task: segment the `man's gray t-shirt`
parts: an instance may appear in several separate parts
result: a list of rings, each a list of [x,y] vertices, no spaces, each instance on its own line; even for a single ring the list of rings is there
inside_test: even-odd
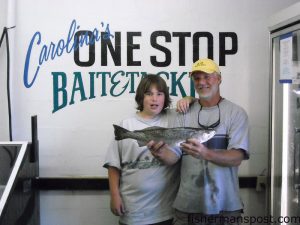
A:
[[[197,159],[189,155],[183,155],[181,165],[181,176],[180,187],[173,207],[184,212],[193,213],[218,214],[222,211],[235,211],[243,208],[243,204],[240,198],[239,194],[238,167],[223,167],[201,159]],[[245,158],[248,158],[248,119],[247,115],[243,109],[230,101],[223,99],[218,106],[210,107],[204,107],[200,110],[201,106],[197,103],[193,104],[190,109],[186,114],[179,115],[176,122],[174,122],[175,126],[196,127],[200,127],[197,121],[207,126],[212,124],[219,120],[219,109],[220,111],[220,122],[219,126],[215,128],[218,137],[228,138],[228,144],[227,149],[242,149],[245,153]],[[222,149],[210,149],[213,151],[219,151]]]

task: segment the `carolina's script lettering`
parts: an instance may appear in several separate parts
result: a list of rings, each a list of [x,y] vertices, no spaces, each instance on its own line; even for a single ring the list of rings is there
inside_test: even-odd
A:
[[[186,71],[182,71],[182,66],[186,66],[186,54],[192,54],[193,61],[196,61],[200,56],[214,59],[214,53],[218,53],[219,65],[226,66],[226,57],[236,54],[238,50],[238,35],[234,32],[220,32],[216,35],[206,31],[197,32],[193,33],[189,32],[171,32],[164,30],[153,31],[146,39],[153,50],[151,55],[140,58],[143,47],[141,45],[146,43],[142,31],[127,32],[123,33],[119,31],[111,32],[109,24],[100,23],[100,29],[94,28],[93,30],[81,29],[75,18],[71,23],[66,37],[54,42],[46,40],[39,31],[35,32],[29,43],[25,60],[23,80],[25,88],[30,88],[35,82],[43,66],[49,61],[55,60],[64,54],[69,54],[73,52],[73,57],[75,65],[79,67],[97,67],[101,66],[102,72],[81,72],[77,70],[73,72],[61,70],[61,69],[51,72],[53,88],[53,113],[77,102],[107,96],[118,97],[124,94],[129,94],[134,93],[139,79],[147,74],[147,72],[135,71],[125,71],[118,69],[111,71],[114,68],[122,66],[129,68],[150,65],[157,68],[178,66],[178,71],[163,71],[156,73],[166,79],[169,85],[170,95],[175,96],[184,96],[188,95],[195,96],[195,91]],[[170,42],[178,42],[176,49],[170,49]],[[187,50],[186,47],[186,42],[192,43],[192,48]],[[215,46],[216,41],[218,48],[217,52]],[[109,66],[110,70],[103,69]],[[95,56],[100,56],[99,61]],[[87,57],[81,57],[87,53]],[[178,60],[175,56],[178,55]]]
[[[56,43],[51,41],[49,45],[45,44],[39,49],[42,39],[42,34],[38,31],[34,34],[30,42],[27,52],[25,62],[23,80],[26,88],[30,88],[35,81],[38,75],[40,68],[43,64],[49,60],[53,60],[58,57],[65,53],[70,53],[73,51],[78,52],[79,48],[85,45],[92,46],[101,39],[101,35],[104,39],[108,39],[114,36],[110,32],[109,28],[109,24],[107,24],[104,32],[101,32],[96,27],[93,32],[89,31],[76,31],[81,27],[77,25],[76,20],[73,20],[70,26],[68,34],[66,40],[61,39]],[[31,62],[31,54],[39,54],[39,58],[38,62]],[[32,79],[30,79],[29,74],[30,64],[34,64],[33,69],[34,73]],[[102,21],[101,26],[104,27],[104,23]],[[101,34],[105,33],[105,35]]]

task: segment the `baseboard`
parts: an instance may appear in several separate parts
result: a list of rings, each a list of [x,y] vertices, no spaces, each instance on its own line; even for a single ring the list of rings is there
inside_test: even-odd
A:
[[[34,183],[36,188],[42,190],[109,190],[109,186],[108,179],[106,178],[71,178],[61,177],[57,178],[39,177],[40,178],[36,178]]]
[[[42,190],[109,190],[109,185],[108,178],[76,178],[60,177],[58,178],[40,177],[35,179],[34,183],[36,188]],[[239,182],[240,188],[256,188],[256,184],[257,178],[255,177],[239,177]]]

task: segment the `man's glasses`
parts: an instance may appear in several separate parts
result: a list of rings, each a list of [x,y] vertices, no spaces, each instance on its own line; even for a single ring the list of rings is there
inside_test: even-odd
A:
[[[212,124],[207,126],[200,123],[199,121],[200,115],[201,110],[202,112],[202,107],[204,106],[200,105],[201,106],[198,113],[198,123],[200,127],[206,130],[216,128],[220,123],[220,109],[219,105],[220,101],[224,98],[220,98],[219,102],[217,104],[219,114],[219,118],[216,122]]]

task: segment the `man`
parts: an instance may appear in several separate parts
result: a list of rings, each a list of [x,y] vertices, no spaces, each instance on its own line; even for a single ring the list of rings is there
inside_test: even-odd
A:
[[[181,166],[181,175],[180,186],[174,204],[176,210],[175,225],[206,224],[239,224],[241,218],[239,218],[243,208],[243,204],[239,196],[238,167],[244,159],[249,159],[248,148],[248,120],[247,115],[242,108],[226,99],[221,96],[219,87],[222,80],[221,74],[219,68],[215,62],[209,59],[200,59],[193,64],[190,76],[194,83],[195,89],[199,97],[198,102],[193,104],[185,114],[178,115],[177,121],[174,126],[196,127],[200,127],[204,129],[214,129],[216,133],[215,137],[206,143],[201,144],[195,139],[189,139],[180,145],[183,152]],[[151,148],[153,154],[160,158],[160,152],[167,147],[163,142],[156,143],[150,142],[147,146]]]

